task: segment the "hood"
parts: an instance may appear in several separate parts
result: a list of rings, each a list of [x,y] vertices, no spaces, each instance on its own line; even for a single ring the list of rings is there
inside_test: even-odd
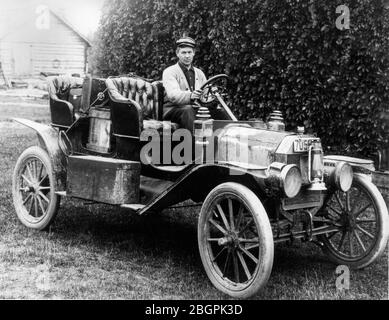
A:
[[[218,152],[217,157],[218,161],[235,162],[252,166],[256,166],[258,169],[267,167],[270,163],[274,161],[274,154],[285,137],[295,135],[294,133],[288,132],[273,131],[254,128],[247,126],[232,125],[221,129],[220,134],[217,134],[218,138]]]

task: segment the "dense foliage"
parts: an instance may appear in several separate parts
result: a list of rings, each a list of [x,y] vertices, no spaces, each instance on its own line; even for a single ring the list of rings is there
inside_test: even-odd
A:
[[[385,9],[382,0],[355,0],[347,2],[350,12],[350,29],[339,30],[335,25],[340,15],[336,10],[337,6],[345,3],[335,0],[320,1],[316,0],[158,0],[111,0],[106,2],[95,53],[98,72],[103,76],[134,72],[145,77],[159,79],[164,68],[176,62],[174,42],[184,33],[197,39],[199,46],[196,58],[196,65],[202,68],[208,76],[224,72],[232,76],[230,106],[241,119],[266,118],[271,110],[276,107],[283,111],[289,128],[304,124],[308,130],[318,134],[327,148],[341,153],[372,155],[387,142],[384,132],[386,124],[382,118],[382,111],[388,111],[389,99],[389,9]]]

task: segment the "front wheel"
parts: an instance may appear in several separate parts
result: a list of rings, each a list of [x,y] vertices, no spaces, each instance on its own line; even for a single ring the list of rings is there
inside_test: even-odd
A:
[[[246,298],[251,296],[266,285],[272,270],[274,251],[274,244],[271,226],[266,212],[260,200],[249,188],[237,183],[223,183],[212,190],[205,200],[201,209],[198,225],[198,242],[201,259],[208,277],[217,289],[235,298]]]
[[[50,159],[46,151],[39,147],[34,146],[27,149],[22,153],[17,162],[14,170],[12,191],[15,210],[20,221],[26,226],[33,229],[42,230],[46,229],[53,221],[59,208],[60,198],[55,192],[54,183],[55,185],[55,179]]]
[[[323,249],[333,261],[339,264],[344,264],[356,269],[364,268],[373,262],[382,254],[386,247],[389,234],[389,220],[387,207],[381,194],[375,185],[365,176],[358,174],[354,174],[353,184],[350,190],[345,193],[337,191],[332,194],[324,210],[324,215],[331,220],[334,225],[338,226],[338,231],[321,236],[320,239],[324,245]]]

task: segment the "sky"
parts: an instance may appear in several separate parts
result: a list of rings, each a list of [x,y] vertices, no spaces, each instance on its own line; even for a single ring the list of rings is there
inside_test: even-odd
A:
[[[0,0],[0,13],[3,11],[16,8],[22,10],[24,7],[33,5],[38,7],[40,5],[46,5],[53,9],[62,13],[66,19],[68,21],[79,31],[86,36],[90,36],[93,32],[97,30],[104,0]]]

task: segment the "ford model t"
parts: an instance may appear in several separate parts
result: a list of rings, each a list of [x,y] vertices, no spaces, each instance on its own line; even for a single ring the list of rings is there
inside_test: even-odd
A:
[[[274,244],[295,239],[312,241],[321,246],[333,261],[356,268],[364,268],[376,260],[386,248],[389,231],[388,211],[382,196],[370,179],[374,167],[371,161],[341,156],[324,156],[320,138],[304,133],[304,127],[294,132],[286,132],[281,112],[274,111],[267,121],[238,121],[223,99],[223,82],[228,76],[218,75],[208,80],[203,87],[203,94],[197,103],[198,115],[194,125],[194,134],[184,143],[185,135],[174,134],[180,130],[176,124],[162,121],[163,87],[161,83],[130,76],[102,79],[86,78],[81,85],[76,78],[57,77],[49,79],[51,124],[47,125],[24,119],[14,120],[36,131],[40,144],[24,151],[16,163],[13,179],[13,196],[16,213],[21,222],[29,228],[41,230],[48,228],[55,218],[62,197],[73,197],[123,207],[140,215],[158,212],[180,202],[193,201],[201,206],[198,222],[198,245],[201,259],[208,277],[216,288],[231,296],[241,298],[249,297],[265,286],[271,273],[273,262]],[[211,119],[209,108],[219,108],[228,115],[228,120]],[[180,157],[188,146],[190,151],[190,156]]]

